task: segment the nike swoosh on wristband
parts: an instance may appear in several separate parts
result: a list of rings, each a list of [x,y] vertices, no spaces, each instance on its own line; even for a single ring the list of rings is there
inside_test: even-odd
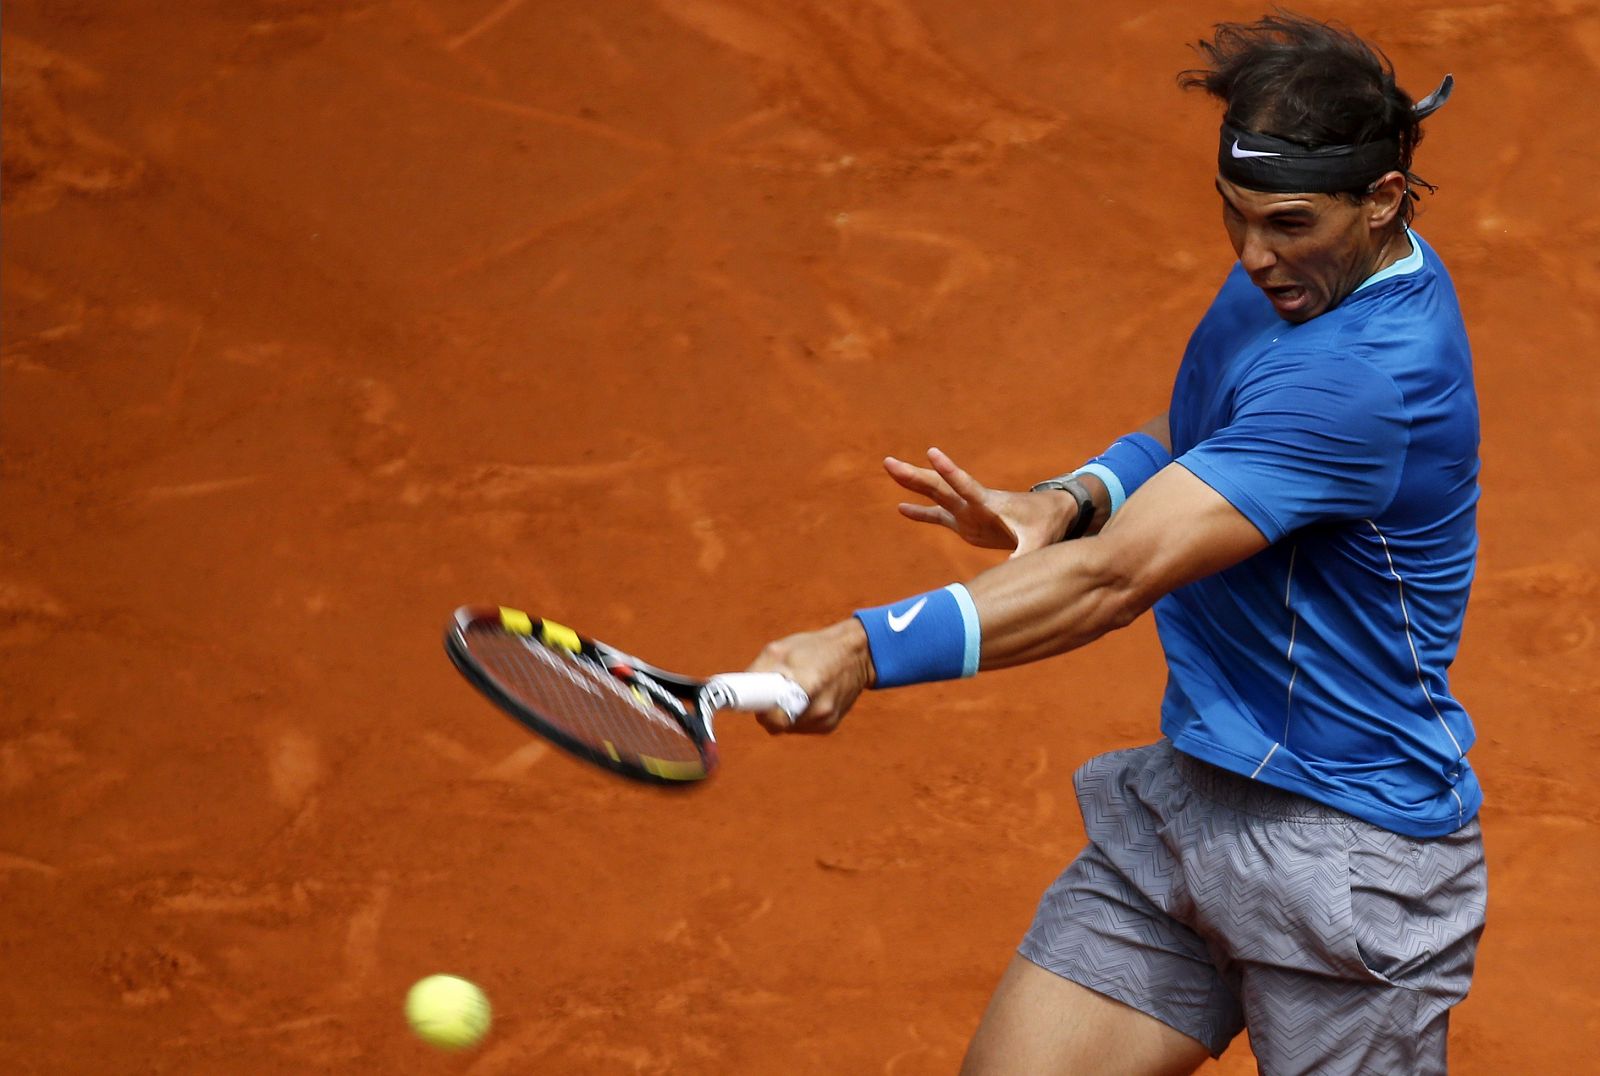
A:
[[[903,632],[920,613],[927,602],[927,597],[922,597],[911,608],[898,616],[892,612],[887,613],[887,621],[891,630],[896,633]]]
[[[1263,151],[1258,151],[1242,149],[1237,138],[1231,149],[1232,157],[1239,158],[1272,157],[1281,157],[1282,153]]]

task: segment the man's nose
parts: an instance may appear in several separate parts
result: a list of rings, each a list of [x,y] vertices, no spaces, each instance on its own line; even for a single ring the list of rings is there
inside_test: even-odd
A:
[[[1276,254],[1253,229],[1246,233],[1240,253],[1240,261],[1246,272],[1252,275],[1271,268],[1277,261]]]

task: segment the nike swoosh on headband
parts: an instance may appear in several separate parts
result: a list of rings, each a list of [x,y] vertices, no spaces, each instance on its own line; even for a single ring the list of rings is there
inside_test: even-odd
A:
[[[1282,157],[1281,153],[1265,151],[1248,150],[1241,148],[1240,141],[1236,138],[1231,149],[1233,157],[1242,159],[1249,158],[1274,157]]]

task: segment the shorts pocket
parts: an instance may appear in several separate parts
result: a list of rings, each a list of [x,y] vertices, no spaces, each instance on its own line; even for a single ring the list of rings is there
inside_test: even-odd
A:
[[[1470,978],[1477,937],[1482,928],[1483,888],[1481,844],[1475,831],[1434,839],[1415,839],[1359,822],[1351,824],[1347,849],[1350,921],[1348,956],[1374,981],[1415,989],[1430,989],[1443,981],[1459,979],[1462,995]]]

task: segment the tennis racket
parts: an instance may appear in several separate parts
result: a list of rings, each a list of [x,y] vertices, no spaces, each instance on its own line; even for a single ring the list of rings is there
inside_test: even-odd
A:
[[[445,635],[445,648],[456,667],[473,686],[513,718],[573,755],[634,780],[664,784],[694,783],[710,776],[719,761],[712,720],[717,710],[782,710],[793,720],[809,706],[806,692],[790,678],[776,673],[728,673],[701,680],[667,672],[558,623],[506,607],[469,605],[457,609]]]

